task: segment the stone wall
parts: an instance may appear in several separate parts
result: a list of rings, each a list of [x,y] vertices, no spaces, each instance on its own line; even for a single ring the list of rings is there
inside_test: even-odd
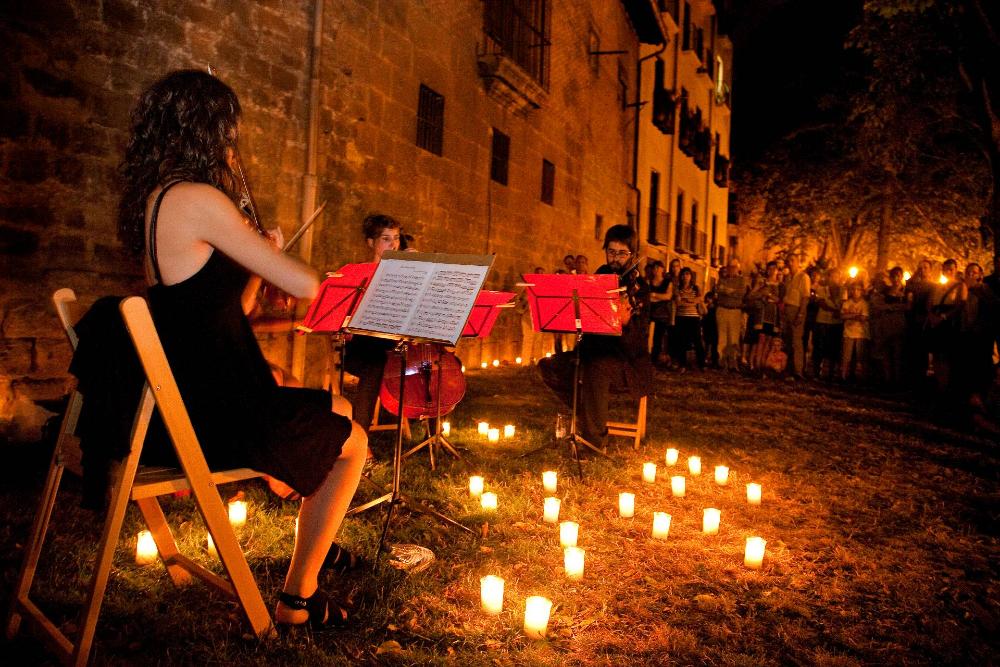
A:
[[[566,252],[587,252],[593,268],[601,263],[594,216],[603,215],[604,227],[624,221],[632,133],[618,78],[634,82],[636,39],[618,2],[551,0],[550,80],[540,109],[524,112],[487,91],[478,69],[485,50],[482,0],[327,0],[323,19],[317,201],[330,201],[314,232],[312,263],[323,270],[368,258],[359,227],[364,214],[378,210],[400,218],[420,250],[497,253],[489,288],[512,288],[520,273],[539,265],[551,271]],[[141,290],[139,268],[122,253],[115,232],[116,167],[123,150],[130,109],[141,89],[171,68],[212,66],[239,94],[244,110],[241,146],[265,225],[280,224],[287,235],[295,229],[303,199],[314,1],[193,0],[155,3],[123,0],[16,0],[0,5],[0,319],[0,423],[8,422],[17,408],[22,427],[30,424],[30,402],[62,397],[70,386],[65,372],[70,355],[48,299],[54,289],[73,287],[84,305],[103,295]],[[442,157],[415,146],[417,101],[420,83],[445,96],[445,133]],[[506,312],[490,342],[461,346],[467,364],[494,357],[512,358],[520,329],[515,315]],[[510,181],[506,187],[489,180],[491,127],[511,137]],[[556,164],[555,199],[552,206],[539,201],[542,158]],[[592,31],[600,35],[601,49],[626,51],[596,62],[587,55]],[[287,363],[284,338],[269,341],[267,352]],[[316,358],[326,347],[309,342],[310,356]]]

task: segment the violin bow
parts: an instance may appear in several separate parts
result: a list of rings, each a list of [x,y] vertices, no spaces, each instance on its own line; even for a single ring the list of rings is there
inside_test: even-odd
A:
[[[324,200],[320,205],[304,223],[300,227],[286,243],[283,248],[283,251],[287,252],[302,237],[305,232],[319,217],[324,210],[329,200]]]

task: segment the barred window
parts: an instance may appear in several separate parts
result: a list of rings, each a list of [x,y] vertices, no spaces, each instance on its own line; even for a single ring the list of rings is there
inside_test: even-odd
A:
[[[492,48],[499,51],[511,59],[541,85],[547,86],[549,31],[548,0],[484,0],[484,30]]]
[[[437,155],[442,156],[444,127],[444,97],[421,83],[420,87],[417,116],[417,133],[416,142],[417,146]]]
[[[542,159],[541,186],[541,202],[552,205],[554,201],[555,169],[555,165],[547,160]]]
[[[510,140],[509,136],[493,127],[491,163],[491,179],[503,185],[508,185],[508,173],[510,144]]]

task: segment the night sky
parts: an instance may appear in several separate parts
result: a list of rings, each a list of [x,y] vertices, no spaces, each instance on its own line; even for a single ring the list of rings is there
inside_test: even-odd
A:
[[[836,91],[858,66],[860,57],[854,52],[845,52],[844,45],[848,32],[857,23],[861,13],[861,0],[734,0],[731,9],[730,36],[734,42],[733,119],[732,138],[734,159],[738,164],[752,162],[772,144],[793,129],[804,124],[821,121],[829,112],[820,108],[820,102],[832,95],[836,100]]]

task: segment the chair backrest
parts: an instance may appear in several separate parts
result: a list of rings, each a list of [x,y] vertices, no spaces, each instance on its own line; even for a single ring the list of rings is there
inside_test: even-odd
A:
[[[74,328],[76,319],[74,309],[77,303],[77,298],[74,291],[69,288],[62,288],[54,292],[52,299],[61,324],[72,347],[76,350],[79,340]]]

